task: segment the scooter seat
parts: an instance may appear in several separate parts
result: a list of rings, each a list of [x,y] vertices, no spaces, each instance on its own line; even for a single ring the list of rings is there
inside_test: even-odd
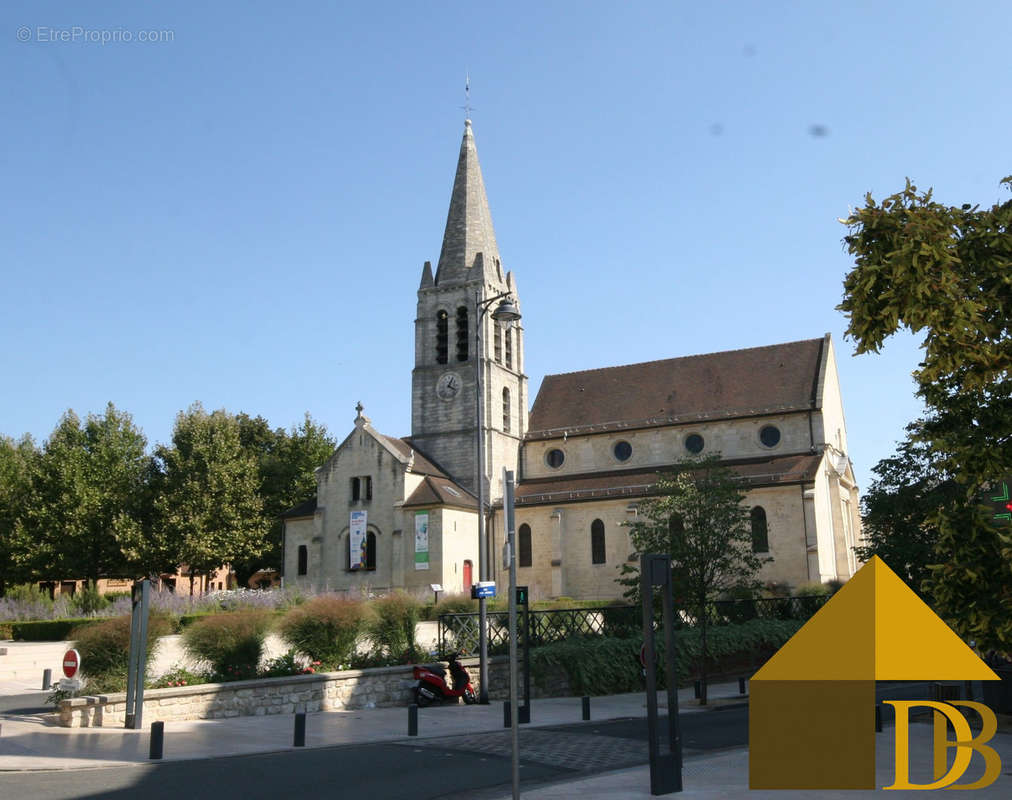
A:
[[[445,676],[446,672],[445,668],[438,664],[425,664],[424,668],[442,677]]]

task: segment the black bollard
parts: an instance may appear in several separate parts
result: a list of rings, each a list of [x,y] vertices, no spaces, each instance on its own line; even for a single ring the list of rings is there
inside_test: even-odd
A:
[[[585,721],[590,720],[590,696],[582,696],[582,719]]]
[[[883,728],[882,717],[882,708],[880,704],[876,704],[875,709],[875,732],[882,732]]]
[[[418,708],[417,704],[410,704],[408,708],[408,736],[418,736]]]
[[[161,760],[163,755],[164,735],[164,722],[160,721],[156,721],[151,724],[149,754],[150,760]]]
[[[744,695],[746,692],[745,681],[746,681],[745,677],[738,677],[739,695]]]
[[[43,675],[43,681],[42,690],[44,691],[49,690],[52,686],[52,669],[45,669]]]
[[[697,679],[694,683],[694,695],[695,699],[701,699],[701,681]]]
[[[293,746],[298,747],[304,747],[306,738],[306,714],[302,712],[295,713],[294,729]]]
[[[521,724],[530,723],[530,708],[529,704],[527,704],[518,707],[518,722]]]
[[[511,722],[511,714],[510,701],[506,700],[503,704],[503,708],[504,728],[510,728],[512,723]]]

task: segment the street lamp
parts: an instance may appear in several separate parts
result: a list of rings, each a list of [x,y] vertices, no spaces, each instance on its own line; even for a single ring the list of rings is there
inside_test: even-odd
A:
[[[511,324],[519,320],[522,316],[507,291],[485,300],[481,300],[481,288],[475,290],[476,322],[476,337],[475,370],[477,430],[476,462],[479,548],[479,581],[488,581],[488,550],[485,532],[484,465],[482,363],[482,325],[485,315],[496,300],[502,300],[490,316],[496,323]],[[479,703],[488,705],[488,654],[486,597],[479,597],[479,651],[480,663],[479,670],[480,680]]]

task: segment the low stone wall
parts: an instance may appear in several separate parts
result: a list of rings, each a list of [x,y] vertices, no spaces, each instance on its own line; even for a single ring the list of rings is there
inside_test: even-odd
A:
[[[211,719],[305,712],[348,710],[386,706],[406,706],[413,701],[412,667],[408,665],[223,683],[144,690],[143,722]],[[125,725],[126,695],[121,693],[65,699],[59,703],[59,723],[65,727],[120,727]],[[490,661],[490,700],[501,700],[507,698],[508,664],[506,657],[492,657]],[[564,675],[554,677],[543,687],[532,686],[532,695],[536,697],[569,695],[569,687]],[[473,684],[478,687],[479,670],[477,659],[463,659],[462,663],[468,668]]]

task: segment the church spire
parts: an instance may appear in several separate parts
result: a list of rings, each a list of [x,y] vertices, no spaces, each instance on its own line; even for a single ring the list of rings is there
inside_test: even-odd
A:
[[[436,286],[464,282],[477,262],[484,262],[479,268],[488,280],[501,282],[494,277],[500,274],[499,255],[470,120],[465,124],[443,240],[435,278]]]

